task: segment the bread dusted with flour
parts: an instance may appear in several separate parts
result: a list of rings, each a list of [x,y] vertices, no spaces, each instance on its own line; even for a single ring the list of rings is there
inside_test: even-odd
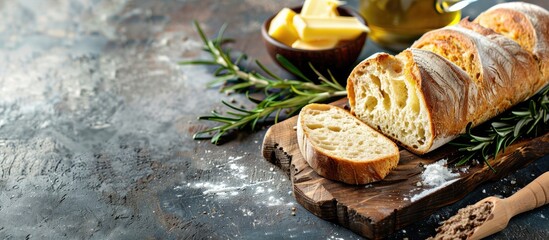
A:
[[[399,163],[399,150],[395,143],[362,122],[345,110],[335,106],[322,104],[309,104],[302,109],[299,115],[297,125],[297,138],[300,151],[312,169],[321,176],[350,184],[364,184],[381,180]]]
[[[531,84],[522,84],[520,89],[514,89],[524,96],[512,97],[521,102],[532,93],[537,91],[545,85],[546,81],[542,81],[535,58],[518,44],[512,40],[480,25],[470,22],[465,18],[457,25],[427,32],[410,47],[427,50],[438,54],[455,64],[465,71],[472,80],[479,86],[484,85],[487,87],[504,84],[506,81],[510,81],[514,78],[522,79],[529,78],[526,82]],[[493,102],[501,102],[499,98],[509,98],[510,93],[505,92],[507,95],[501,95],[496,92],[488,92],[479,96],[486,98]],[[512,101],[504,101],[502,105],[493,106],[496,113],[509,108],[509,104],[513,105],[517,103]],[[481,122],[488,120],[484,117],[474,118]],[[486,113],[489,118],[493,117],[491,113]]]
[[[474,22],[503,35],[515,41],[532,54],[537,59],[542,76],[546,81],[549,77],[549,11],[536,5],[522,2],[510,2],[496,5],[482,13],[474,20]]]
[[[395,56],[384,53],[373,55],[356,66],[348,78],[347,89],[351,111],[358,118],[415,153],[422,154],[429,152],[448,142],[464,132],[468,123],[478,125],[497,115],[533,95],[547,84],[549,70],[544,55],[547,50],[547,31],[542,29],[549,28],[545,20],[549,15],[546,11],[536,6],[521,3],[516,5],[523,18],[528,20],[531,25],[543,22],[544,26],[528,29],[525,24],[509,24],[506,29],[501,28],[493,30],[485,27],[491,25],[485,22],[495,22],[496,15],[484,15],[489,21],[482,20],[482,14],[477,19],[480,24],[463,20],[459,25],[431,31],[422,36],[412,47]],[[532,32],[533,39],[517,37],[512,39],[497,32]],[[495,8],[514,8],[515,4]],[[535,46],[530,49],[529,44]]]
[[[462,94],[467,96],[467,101],[455,104],[469,103],[468,111],[463,113],[467,117],[464,127],[469,121],[476,125],[486,121],[531,96],[545,86],[548,81],[543,81],[535,58],[518,44],[512,40],[491,30],[464,19],[458,25],[431,31],[425,34],[413,44],[412,48],[424,49],[438,54],[455,64],[466,72],[471,80],[471,88]]]

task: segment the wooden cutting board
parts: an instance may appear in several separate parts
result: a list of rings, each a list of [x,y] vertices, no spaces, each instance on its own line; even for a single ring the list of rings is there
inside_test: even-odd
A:
[[[272,126],[267,132],[264,138],[262,152],[265,159],[284,170],[289,175],[292,182],[294,196],[301,205],[317,216],[326,220],[335,222],[367,238],[380,239],[401,228],[427,216],[442,207],[458,201],[480,184],[486,181],[498,179],[549,153],[549,133],[536,138],[522,141],[514,144],[509,147],[494,160],[489,161],[497,173],[492,172],[489,168],[481,164],[470,167],[465,172],[461,172],[460,177],[440,187],[434,189],[428,186],[418,186],[424,166],[445,158],[450,162],[454,161],[461,156],[452,146],[444,146],[433,152],[423,156],[417,156],[405,150],[400,150],[400,163],[382,182],[365,185],[354,186],[326,179],[316,174],[309,166],[300,153],[297,143],[295,127],[298,117],[293,117]],[[333,104],[341,106],[347,104],[347,99],[343,99]]]

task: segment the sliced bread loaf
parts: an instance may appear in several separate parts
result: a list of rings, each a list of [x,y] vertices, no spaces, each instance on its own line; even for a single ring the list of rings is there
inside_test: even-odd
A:
[[[323,104],[309,104],[302,109],[298,117],[297,130],[297,138],[300,151],[310,166],[321,176],[350,184],[364,184],[381,180],[399,163],[399,150],[395,143],[356,118],[345,110],[335,106]]]
[[[493,54],[507,53],[505,58],[498,58],[497,65],[485,66],[479,82],[470,78],[466,71],[437,54],[426,50],[410,48],[395,56],[382,53],[374,55],[360,63],[349,76],[347,86],[349,102],[352,112],[358,118],[417,154],[424,154],[450,141],[465,131],[467,124],[471,122],[475,126],[507,109],[511,106],[534,94],[540,79],[535,63],[525,64],[505,46],[489,45]]]

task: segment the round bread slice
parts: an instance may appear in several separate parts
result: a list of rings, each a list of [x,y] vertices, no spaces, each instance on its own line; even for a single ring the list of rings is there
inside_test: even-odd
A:
[[[399,149],[395,143],[356,118],[345,110],[335,106],[323,104],[309,104],[302,109],[298,117],[297,130],[298,145],[303,156],[314,171],[325,178],[351,184],[365,184],[381,180],[393,169],[397,166],[399,159]]]

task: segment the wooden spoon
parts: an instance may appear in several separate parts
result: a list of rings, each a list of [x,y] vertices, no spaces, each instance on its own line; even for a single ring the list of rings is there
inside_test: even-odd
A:
[[[512,217],[518,214],[531,210],[549,203],[549,172],[545,172],[526,186],[508,198],[502,199],[495,197],[489,197],[479,201],[476,205],[482,204],[484,202],[489,201],[493,203],[493,207],[490,215],[484,223],[477,227],[475,229],[469,239],[481,239],[504,229]]]

